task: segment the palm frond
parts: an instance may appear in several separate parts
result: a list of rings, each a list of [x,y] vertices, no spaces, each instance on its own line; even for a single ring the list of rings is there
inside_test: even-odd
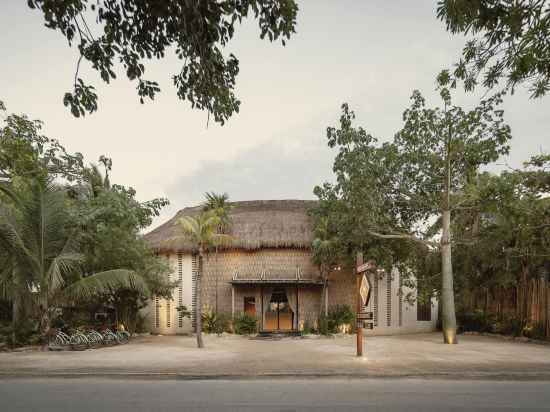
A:
[[[145,295],[149,295],[150,291],[144,279],[139,275],[132,271],[121,269],[109,270],[85,277],[80,280],[73,283],[63,290],[63,297],[67,300],[72,301],[83,302],[88,301],[98,296],[114,292],[123,289],[127,289],[135,291]]]
[[[47,283],[52,294],[56,291],[64,286],[65,282],[65,275],[75,270],[84,259],[84,255],[73,252],[64,252],[52,259],[50,266],[47,273]]]

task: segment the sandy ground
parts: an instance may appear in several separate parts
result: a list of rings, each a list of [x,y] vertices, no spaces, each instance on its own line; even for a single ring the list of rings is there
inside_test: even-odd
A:
[[[295,338],[284,338],[280,340],[258,340],[240,336],[205,336],[206,349],[196,349],[194,337],[178,336],[148,336],[135,339],[127,345],[81,351],[0,353],[0,374],[34,373],[38,374],[77,373],[113,374],[120,373],[146,373],[155,374],[172,373],[192,375],[237,375],[294,374],[396,376],[461,375],[468,378],[488,374],[495,376],[521,377],[543,375],[550,379],[550,346],[515,342],[484,336],[460,336],[459,345],[443,345],[440,333],[370,337],[366,339],[364,357],[356,358],[354,336]]]

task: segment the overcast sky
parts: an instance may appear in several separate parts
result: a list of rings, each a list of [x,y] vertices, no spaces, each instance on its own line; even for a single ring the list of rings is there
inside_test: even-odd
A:
[[[94,72],[85,68],[81,74],[98,89],[99,112],[76,120],[62,104],[62,95],[71,89],[77,57],[62,35],[44,27],[41,14],[28,8],[23,0],[0,0],[0,97],[6,104],[9,112],[26,113],[45,122],[44,133],[58,139],[71,151],[81,151],[89,162],[96,161],[101,154],[109,155],[115,163],[111,181],[136,188],[140,200],[166,196],[172,204],[154,224],[159,224],[181,208],[200,202],[205,191],[229,192],[231,200],[313,198],[312,190],[315,185],[332,178],[333,153],[326,147],[325,127],[336,124],[342,103],[347,101],[356,112],[359,124],[383,140],[389,140],[401,125],[401,115],[413,90],[419,88],[435,106],[434,78],[441,69],[449,66],[458,58],[464,39],[450,36],[435,16],[436,1],[371,1],[315,0],[301,1],[296,33],[285,47],[260,40],[255,21],[249,21],[240,28],[229,48],[241,60],[236,94],[242,100],[241,111],[222,127],[212,123],[206,128],[207,113],[192,110],[186,102],[179,101],[171,84],[171,75],[179,70],[179,63],[174,57],[148,65],[145,78],[159,81],[162,91],[153,102],[140,105],[133,85],[120,73],[119,79],[106,87]],[[529,100],[527,93],[520,91],[505,102],[505,118],[512,128],[514,138],[510,156],[499,163],[517,166],[532,154],[550,150],[550,96],[537,101]],[[476,102],[476,96],[466,95],[457,100],[466,107]]]

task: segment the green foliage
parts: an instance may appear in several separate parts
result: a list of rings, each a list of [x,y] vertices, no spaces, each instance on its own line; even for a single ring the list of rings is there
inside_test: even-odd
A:
[[[521,336],[523,334],[524,326],[524,322],[516,317],[508,317],[497,324],[497,332],[506,335],[517,337]]]
[[[27,320],[20,322],[15,329],[15,332],[12,324],[0,324],[0,343],[4,343],[9,346],[14,347],[33,345],[40,345],[43,341],[43,337],[38,327],[38,323],[32,320]]]
[[[543,322],[536,322],[538,323],[530,324],[526,325],[523,329],[523,335],[531,339],[543,340],[546,339],[545,328],[545,326]]]
[[[271,42],[281,38],[283,44],[294,33],[298,8],[295,0],[217,1],[213,0],[189,1],[124,0],[115,2],[108,0],[84,0],[64,2],[54,2],[43,0],[28,0],[29,7],[43,12],[46,26],[61,33],[71,46],[76,43],[80,57],[77,64],[73,91],[65,94],[64,103],[76,117],[95,111],[97,107],[97,97],[94,86],[86,85],[79,75],[81,60],[88,61],[93,69],[98,71],[103,81],[109,83],[116,78],[115,64],[120,62],[128,79],[137,83],[136,87],[141,103],[147,98],[152,100],[160,90],[158,82],[145,79],[145,64],[147,60],[164,58],[167,52],[173,50],[177,58],[183,62],[181,70],[172,77],[179,99],[190,101],[191,107],[207,111],[214,116],[215,121],[222,124],[235,112],[239,110],[240,102],[234,94],[235,83],[239,68],[238,59],[231,53],[227,54],[223,51],[235,34],[236,26],[249,16],[257,19],[262,39],[267,37]]]
[[[190,310],[184,305],[180,305],[182,306],[177,306],[176,309],[183,317],[191,318],[192,314]]]
[[[11,181],[18,177],[27,179],[53,177],[72,181],[80,179],[84,168],[82,153],[69,154],[57,140],[49,138],[41,134],[42,122],[38,120],[31,120],[25,115],[10,114],[3,119],[3,123],[0,127],[0,179]],[[0,116],[7,109],[1,103],[0,108]]]
[[[495,332],[497,327],[496,323],[496,319],[492,315],[488,314],[483,311],[479,310],[474,310],[476,311],[462,313],[457,315],[459,327],[464,331],[487,332]]]
[[[463,208],[456,211],[453,221],[454,230],[459,238],[469,240],[465,242],[457,242],[453,259],[454,264],[461,275],[457,290],[472,290],[489,289],[496,286],[513,287],[526,280],[526,276],[535,276],[547,262],[550,248],[550,201],[548,197],[550,177],[550,159],[546,156],[538,156],[525,163],[524,169],[501,172],[498,176],[487,172],[478,175],[470,181],[470,185],[466,188],[467,198]]]
[[[95,299],[102,304],[114,306],[125,324],[135,324],[138,309],[144,306],[151,295],[168,296],[173,286],[166,281],[167,265],[157,257],[141,237],[140,233],[167,202],[164,198],[145,202],[137,202],[134,189],[110,184],[108,172],[112,169],[112,160],[103,156],[98,160],[105,168],[105,178],[96,166],[84,167],[81,154],[70,155],[59,143],[40,134],[41,122],[30,121],[24,116],[9,115],[0,129],[0,284],[0,297],[9,300],[17,309],[13,315],[16,322],[27,316],[38,317],[43,331],[47,330],[51,312],[56,305],[81,304]]]
[[[233,327],[234,333],[241,335],[246,335],[253,334],[257,332],[257,318],[246,313],[239,313],[234,316],[233,321]]]
[[[471,90],[479,83],[488,88],[496,87],[503,78],[507,88],[513,89],[521,83],[527,83],[533,98],[544,96],[550,89],[550,46],[550,4],[546,1],[517,1],[499,0],[489,1],[443,0],[438,2],[437,15],[447,25],[447,30],[454,34],[463,34],[477,36],[465,44],[461,58],[452,73],[445,71],[440,78],[444,83],[456,86],[456,80],[463,80],[466,90]]]
[[[327,324],[327,328],[329,333],[336,333],[340,332],[340,327],[344,325],[349,325],[353,328],[355,321],[355,314],[349,305],[337,305],[329,309],[328,315],[326,320]]]
[[[328,318],[323,312],[319,317],[318,331],[320,335],[322,335],[327,336],[331,334],[331,331],[329,329],[329,325]]]
[[[342,107],[339,127],[329,127],[327,131],[328,145],[338,150],[334,163],[335,184],[326,183],[313,189],[321,202],[312,212],[316,228],[328,228],[327,238],[333,239],[340,256],[347,256],[348,262],[352,262],[356,252],[363,251],[366,259],[372,259],[388,272],[396,265],[405,278],[412,279],[411,275],[424,276],[432,283],[424,287],[434,290],[440,286],[438,259],[428,253],[441,245],[436,235],[441,234],[441,227],[434,229],[432,222],[441,222],[442,211],[448,207],[453,211],[462,202],[469,178],[480,166],[491,162],[507,152],[511,129],[503,122],[503,112],[498,107],[503,100],[497,95],[483,101],[469,112],[451,103],[449,90],[441,89],[443,108],[429,108],[421,94],[416,90],[411,97],[411,106],[403,113],[404,124],[391,142],[380,144],[376,138],[354,124],[355,116],[346,103]],[[446,185],[448,173],[451,179]]]
[[[218,232],[223,234],[229,232],[231,227],[231,214],[232,206],[229,202],[229,196],[227,193],[219,194],[213,192],[205,193],[205,201],[203,204],[203,211],[206,212],[212,213],[218,217],[219,221],[218,228]]]
[[[217,335],[221,335],[224,332],[229,330],[230,321],[231,317],[226,314],[222,313],[216,313],[211,310],[208,310],[202,314],[202,318],[203,322],[202,326],[203,328],[203,332],[210,333],[216,333]]]
[[[303,328],[301,332],[302,335],[309,335],[313,333],[313,326],[310,322],[309,320],[306,320],[303,325]]]

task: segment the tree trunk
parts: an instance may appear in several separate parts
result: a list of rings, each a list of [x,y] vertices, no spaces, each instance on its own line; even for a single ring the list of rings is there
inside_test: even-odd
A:
[[[12,305],[12,346],[15,347],[17,342],[17,332],[16,332],[20,321],[19,314],[20,316],[19,309],[19,298],[16,293],[13,298]]]
[[[442,216],[442,230],[441,247],[442,269],[442,319],[442,325],[444,342],[448,344],[456,344],[457,343],[456,328],[457,330],[454,299],[453,276],[451,254],[451,239],[450,216],[450,210],[444,210]]]
[[[202,290],[201,286],[203,266],[202,264],[203,258],[202,253],[199,253],[198,260],[198,268],[195,287],[196,287],[196,293],[195,316],[195,329],[197,341],[197,348],[204,348],[202,333],[202,311],[201,296]]]

